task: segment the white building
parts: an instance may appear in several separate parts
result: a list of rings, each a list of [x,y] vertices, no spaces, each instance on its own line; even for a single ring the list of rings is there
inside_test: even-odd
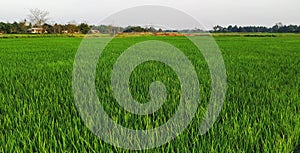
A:
[[[27,30],[28,33],[37,34],[42,34],[44,30],[43,28],[31,28]]]

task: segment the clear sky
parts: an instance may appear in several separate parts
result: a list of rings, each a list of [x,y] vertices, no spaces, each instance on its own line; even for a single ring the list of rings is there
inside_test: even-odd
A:
[[[278,22],[282,22],[284,24],[295,24],[300,25],[300,0],[1,0],[0,21],[6,22],[20,21],[28,17],[29,9],[36,8],[47,10],[50,14],[51,23],[55,22],[62,23],[66,23],[76,21],[77,23],[84,22],[91,24],[99,24],[101,20],[110,15],[127,8],[143,5],[159,5],[166,6],[178,9],[192,16],[208,28],[212,28],[213,25],[218,25],[226,26],[230,24],[235,25],[256,25],[271,26]]]

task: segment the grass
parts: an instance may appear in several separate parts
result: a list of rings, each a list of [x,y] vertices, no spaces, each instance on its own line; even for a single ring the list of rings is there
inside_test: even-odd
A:
[[[254,33],[256,32],[251,33],[239,32],[234,32],[232,33],[212,33],[213,36],[218,37],[222,36],[229,37],[229,36],[236,37],[300,37],[300,34],[296,33],[264,33],[260,32]]]
[[[202,136],[197,135],[203,114],[203,110],[208,102],[210,90],[210,81],[207,66],[202,57],[188,41],[182,37],[142,37],[116,38],[105,50],[98,64],[96,82],[98,95],[108,114],[118,123],[124,126],[135,129],[149,129],[161,125],[173,115],[178,104],[178,95],[180,91],[178,79],[171,69],[162,63],[148,62],[138,67],[133,73],[131,79],[131,92],[134,98],[142,102],[149,101],[148,85],[155,80],[160,80],[165,83],[169,95],[161,110],[153,115],[145,116],[139,116],[128,113],[118,106],[111,94],[109,87],[110,69],[123,49],[137,42],[156,39],[170,43],[183,50],[183,51],[195,66],[198,73],[201,93],[201,104],[196,116],[190,126],[180,135],[169,143],[145,152],[288,152],[299,151],[300,137],[300,42],[297,36],[289,35],[274,37],[253,37],[225,36],[214,36],[223,54],[228,76],[228,84],[225,103],[221,113],[213,127],[208,133]],[[85,126],[76,109],[72,89],[72,71],[75,54],[82,38],[56,37],[41,37],[37,38],[14,38],[0,39],[0,152],[130,152],[110,145],[98,138]],[[103,103],[108,99],[112,103]]]

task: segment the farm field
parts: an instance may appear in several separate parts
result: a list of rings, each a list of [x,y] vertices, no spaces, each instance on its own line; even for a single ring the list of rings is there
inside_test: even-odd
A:
[[[124,50],[134,43],[150,40],[159,40],[167,42],[182,50],[195,67],[199,80],[201,97],[200,106],[192,122],[185,131],[169,143],[157,148],[144,151],[145,152],[300,152],[300,35],[275,35],[271,37],[247,36],[219,34],[215,35],[215,39],[222,53],[227,73],[227,92],[223,107],[219,117],[209,132],[202,136],[198,135],[204,111],[209,101],[210,91],[210,79],[208,67],[200,52],[195,52],[195,47],[183,37],[139,37],[115,38],[104,51],[97,68],[95,81],[99,98],[106,111],[116,123],[134,129],[149,129],[157,127],[166,122],[174,113],[178,105],[180,89],[180,82],[170,67],[158,62],[146,62],[135,69],[130,79],[130,90],[134,98],[143,103],[149,100],[148,88],[153,81],[159,80],[165,84],[168,92],[167,100],[160,110],[153,115],[145,116],[136,116],[125,111],[117,105],[109,85],[111,72],[114,63]],[[101,140],[89,130],[81,119],[75,105],[72,87],[72,73],[74,59],[82,38],[78,37],[38,37],[34,38],[0,38],[0,152],[131,152],[110,145]]]

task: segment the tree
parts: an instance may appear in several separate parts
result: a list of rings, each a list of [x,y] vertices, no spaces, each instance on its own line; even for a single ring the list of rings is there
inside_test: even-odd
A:
[[[299,25],[296,29],[296,33],[300,33],[300,27]]]
[[[30,29],[28,28],[32,28],[32,23],[30,22],[27,28]]]
[[[218,25],[213,27],[214,32],[224,32],[224,28],[222,26]]]
[[[151,26],[150,28],[146,28],[146,31],[154,33],[158,31],[153,27]]]
[[[7,25],[6,23],[0,22],[0,33],[7,33],[8,32]]]
[[[77,32],[77,26],[74,24],[70,23],[67,25],[67,29],[68,33],[74,34],[73,33]]]
[[[137,26],[131,27],[133,26],[128,26],[128,28],[127,26],[123,32],[125,33],[138,32],[147,32],[147,30],[146,29],[141,27],[142,26]]]
[[[53,27],[53,33],[58,34],[56,33],[61,34],[63,29],[62,25],[55,23]]]
[[[11,23],[10,33],[15,34],[17,34],[18,33],[19,25],[16,21],[15,22],[14,21],[12,25]]]
[[[43,31],[47,33],[52,34],[54,33],[54,29],[53,26],[45,23],[43,26]]]
[[[26,18],[25,20],[18,23],[18,33],[26,33],[27,29],[26,24]]]
[[[41,28],[43,24],[44,25],[48,20],[49,12],[41,10],[36,8],[37,9],[31,9],[30,11],[29,20],[36,26]]]
[[[86,34],[90,31],[91,27],[87,24],[86,23],[82,23],[78,26],[78,30],[79,29],[81,33]]]

